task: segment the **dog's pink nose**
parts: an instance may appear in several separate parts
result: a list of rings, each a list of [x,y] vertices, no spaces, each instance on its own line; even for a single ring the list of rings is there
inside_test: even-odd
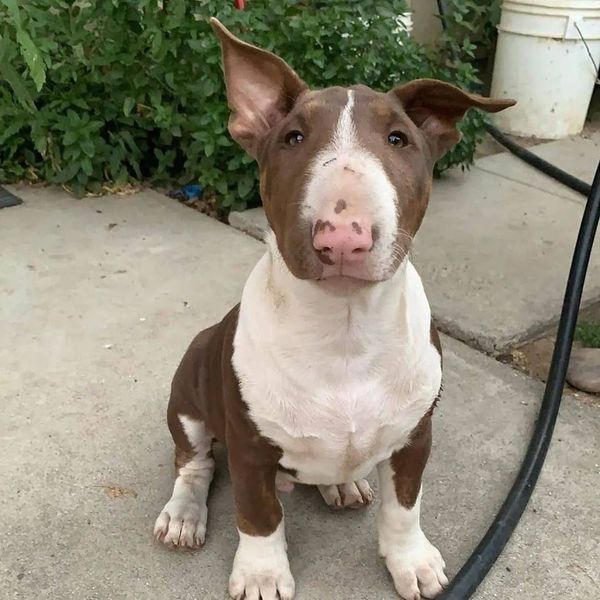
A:
[[[327,264],[352,263],[358,263],[363,261],[373,245],[372,230],[371,224],[363,219],[349,222],[339,221],[317,221],[314,228],[313,245],[318,252],[321,260]]]

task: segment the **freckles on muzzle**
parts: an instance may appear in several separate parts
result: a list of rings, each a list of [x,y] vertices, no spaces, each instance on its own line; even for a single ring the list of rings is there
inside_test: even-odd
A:
[[[334,161],[330,160],[321,165],[320,180],[317,194],[312,197],[311,230],[311,238],[312,248],[323,268],[321,279],[332,277],[345,276],[367,280],[376,280],[381,269],[376,269],[381,258],[375,251],[378,238],[379,224],[374,222],[374,207],[377,203],[373,196],[373,190],[369,184],[369,175],[356,159],[338,159]]]
[[[337,217],[323,221],[319,219],[314,225],[313,236],[313,248],[317,251],[319,259],[326,265],[332,266],[337,265],[342,266],[346,264],[359,264],[364,262],[368,252],[370,252],[373,246],[372,226],[368,217],[344,219],[340,213]]]

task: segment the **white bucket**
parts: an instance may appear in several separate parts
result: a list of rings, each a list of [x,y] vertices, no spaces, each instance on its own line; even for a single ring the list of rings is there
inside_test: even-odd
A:
[[[505,0],[502,7],[502,15],[498,30],[498,39],[491,93],[495,97],[510,97],[517,100],[517,106],[495,115],[494,120],[499,129],[518,135],[554,139],[580,133],[584,124],[591,97],[598,74],[588,53],[588,48],[597,66],[600,60],[600,0]]]

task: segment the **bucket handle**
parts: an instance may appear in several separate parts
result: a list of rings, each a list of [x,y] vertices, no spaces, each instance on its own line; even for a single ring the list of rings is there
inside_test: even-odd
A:
[[[595,61],[586,41],[582,33],[576,20],[573,20],[573,24],[583,42],[589,57],[594,67],[594,71],[596,75],[596,79],[595,83],[597,86],[600,82],[598,66]]]

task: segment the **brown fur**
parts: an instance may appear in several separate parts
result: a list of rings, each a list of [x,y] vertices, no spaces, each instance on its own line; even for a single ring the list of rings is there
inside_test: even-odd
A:
[[[281,508],[276,495],[275,482],[281,451],[260,435],[248,414],[247,408],[241,397],[238,382],[231,361],[233,350],[233,338],[237,324],[239,306],[236,306],[219,324],[203,331],[192,341],[174,376],[168,412],[169,427],[176,445],[176,454],[179,468],[194,455],[177,416],[183,414],[204,422],[217,439],[227,445],[229,466],[233,485],[238,526],[240,530],[251,535],[268,535],[276,528],[282,517]]]
[[[410,442],[402,449],[393,453],[390,461],[394,476],[394,482],[397,498],[400,504],[409,510],[414,506],[421,487],[422,475],[430,453],[432,440],[432,429],[431,425],[432,409],[421,420],[411,435]]]
[[[394,481],[397,499],[402,506],[409,509],[413,507],[418,496],[422,480],[422,475],[430,453],[432,441],[432,417],[434,409],[440,398],[441,388],[430,409],[411,434],[409,444],[393,454],[390,461],[394,475]],[[430,339],[432,344],[438,352],[442,361],[442,348],[438,332],[432,319],[430,329]]]

